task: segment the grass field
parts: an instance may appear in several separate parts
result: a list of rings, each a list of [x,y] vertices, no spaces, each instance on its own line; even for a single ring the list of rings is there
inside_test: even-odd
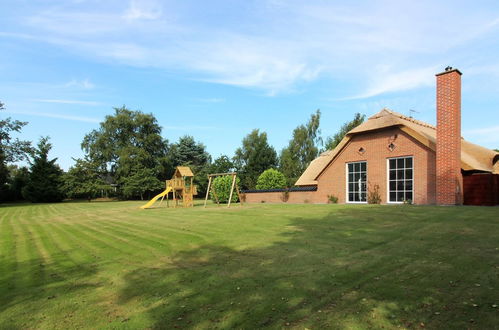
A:
[[[0,207],[0,328],[263,328],[422,328],[465,328],[490,329],[499,327],[499,208],[454,207],[305,205],[253,205],[242,207],[138,210],[139,202],[88,202],[35,205],[9,205]]]

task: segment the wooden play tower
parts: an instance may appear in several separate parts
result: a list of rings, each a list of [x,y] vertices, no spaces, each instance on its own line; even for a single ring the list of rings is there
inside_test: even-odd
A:
[[[189,167],[183,166],[178,166],[176,169],[172,179],[166,181],[166,186],[167,190],[170,186],[173,196],[174,208],[182,204],[183,207],[193,207],[193,196],[197,194],[197,188],[193,183],[194,175]]]
[[[174,203],[173,207],[183,206],[184,207],[193,207],[193,198],[197,193],[197,188],[193,183],[194,175],[189,167],[183,166],[178,166],[176,169],[174,174],[170,180],[166,180],[166,186],[164,191],[157,195],[146,204],[140,207],[143,209],[151,208],[157,200],[161,198],[160,205],[166,196],[167,206],[169,206],[168,200],[169,198],[169,194],[172,193],[172,199]]]

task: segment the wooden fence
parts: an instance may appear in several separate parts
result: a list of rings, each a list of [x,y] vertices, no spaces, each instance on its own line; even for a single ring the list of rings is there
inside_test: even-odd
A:
[[[499,205],[499,175],[490,174],[476,174],[463,176],[464,205],[477,205],[490,206]]]

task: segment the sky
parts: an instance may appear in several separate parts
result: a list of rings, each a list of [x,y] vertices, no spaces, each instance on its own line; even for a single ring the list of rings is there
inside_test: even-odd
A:
[[[357,111],[370,116],[385,107],[430,123],[435,124],[435,75],[447,66],[458,68],[462,73],[462,135],[467,140],[491,148],[499,148],[499,1],[309,1],[251,0],[240,1],[78,0],[0,0],[0,99],[7,107],[0,115],[29,122],[19,137],[36,142],[42,136],[50,135],[53,146],[51,154],[66,171],[83,152],[79,146],[85,134],[99,127],[100,122],[122,105],[154,115],[163,129],[162,135],[172,143],[186,134],[205,144],[214,158],[224,154],[232,156],[244,137],[254,128],[267,132],[269,142],[279,152],[288,142],[295,127],[306,122],[317,108],[322,111],[321,128],[323,138],[334,134],[344,122],[351,120]]]

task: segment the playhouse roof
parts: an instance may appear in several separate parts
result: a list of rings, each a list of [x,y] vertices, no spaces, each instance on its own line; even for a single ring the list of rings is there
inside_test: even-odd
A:
[[[179,176],[188,177],[193,177],[194,175],[190,168],[191,167],[183,166],[179,166],[176,168],[176,172],[175,174],[176,176],[177,172],[181,175]]]
[[[348,132],[335,149],[324,152],[314,160],[310,164],[295,184],[296,186],[317,185],[317,178],[347,144],[354,135],[396,126],[432,150],[436,150],[436,127],[426,123],[384,108],[379,112],[368,118],[368,120]],[[499,174],[499,153],[469,142],[461,139],[461,166],[463,170],[474,170]]]

